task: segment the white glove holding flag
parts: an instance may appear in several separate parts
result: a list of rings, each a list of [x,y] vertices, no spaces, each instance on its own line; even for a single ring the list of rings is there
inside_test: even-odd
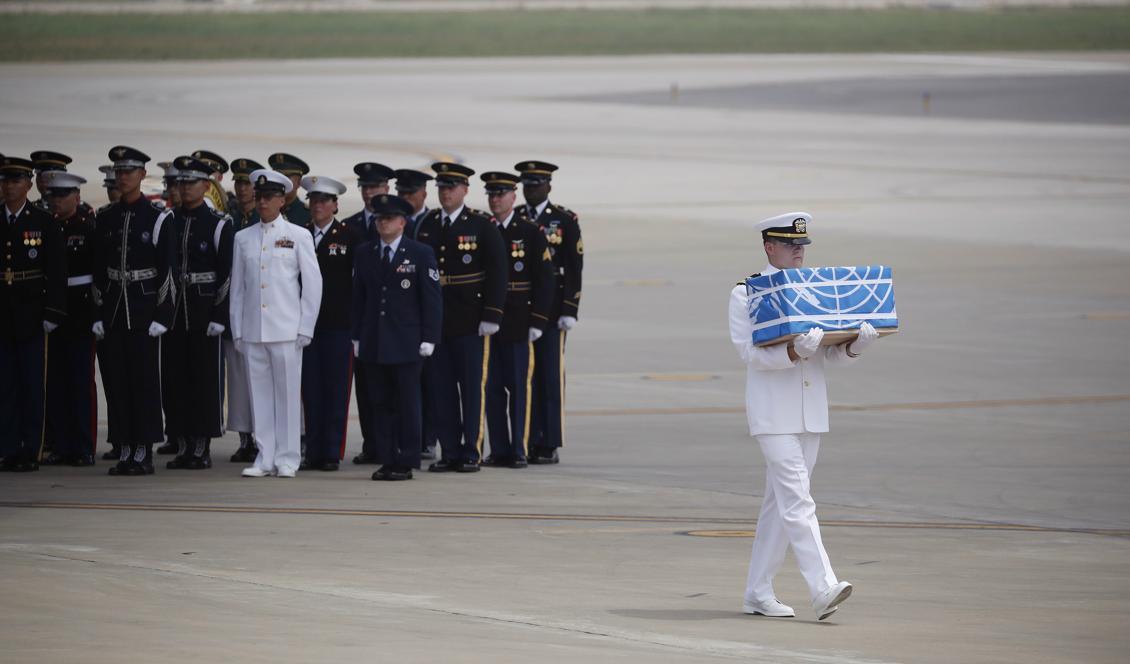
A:
[[[561,316],[558,321],[558,328],[561,330],[568,331],[573,329],[577,323],[577,318],[570,316]]]
[[[855,355],[861,354],[864,350],[870,346],[878,339],[879,335],[876,329],[869,322],[863,322],[860,327],[858,337],[847,345],[847,349],[850,354]]]
[[[434,344],[426,342],[421,342],[419,349],[419,355],[426,358],[432,356],[435,348]]]
[[[534,327],[530,327],[528,331],[528,339],[530,343],[534,343],[543,336],[543,332],[539,329]]]
[[[49,321],[43,320],[43,328],[45,333],[49,334],[58,328],[58,324]]]
[[[360,340],[352,340],[352,345],[354,357],[359,357],[359,350]]]
[[[308,346],[312,342],[312,338],[304,335],[298,335],[296,342],[297,349],[301,350]]]
[[[210,322],[207,329],[206,334],[209,337],[214,337],[222,335],[225,330],[225,326],[214,322]]]
[[[795,354],[801,358],[808,358],[812,356],[819,350],[824,334],[823,329],[818,327],[812,329],[808,332],[795,338],[792,343]]]
[[[484,321],[480,323],[478,330],[478,335],[486,337],[494,334],[498,332],[500,328],[499,324]]]
[[[168,328],[161,324],[153,320],[148,330],[148,335],[154,338],[159,337],[168,331]]]
[[[102,321],[97,321],[93,323],[91,330],[96,339],[100,340],[104,338],[105,334],[105,330],[104,325]]]

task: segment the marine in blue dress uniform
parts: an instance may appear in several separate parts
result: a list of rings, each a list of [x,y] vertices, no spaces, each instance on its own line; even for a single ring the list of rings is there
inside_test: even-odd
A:
[[[435,172],[441,207],[425,216],[417,233],[419,241],[428,243],[437,255],[443,295],[443,336],[433,358],[435,387],[435,423],[443,454],[442,459],[428,466],[431,472],[478,472],[485,430],[484,412],[490,336],[499,330],[502,319],[508,271],[502,237],[489,213],[471,209],[464,204],[472,169],[458,163],[438,162],[431,166]]]
[[[548,312],[554,293],[554,269],[543,232],[514,207],[519,177],[510,173],[490,172],[480,175],[486,186],[489,205],[503,237],[509,268],[506,302],[500,331],[490,338],[490,361],[486,398],[486,412],[491,452],[482,465],[515,468],[526,468],[531,402],[531,385],[534,367],[533,344],[543,334],[548,322]]]
[[[433,352],[440,337],[443,308],[438,266],[431,247],[404,237],[405,218],[412,210],[411,205],[399,197],[384,194],[375,197],[371,204],[378,217],[380,240],[359,245],[355,261],[352,316],[352,334],[358,359],[365,365],[371,416],[385,420],[392,435],[378,438],[377,457],[382,466],[372,475],[372,479],[391,481],[412,479],[412,469],[419,468],[421,427],[420,382],[422,360]]]
[[[346,191],[345,185],[334,178],[308,175],[301,179],[301,185],[306,191],[312,218],[309,228],[313,236],[316,255],[323,283],[321,303],[311,343],[303,350],[302,371],[302,398],[305,420],[305,457],[301,470],[337,471],[345,448],[349,401],[354,365],[350,331],[350,317],[352,305],[353,269],[357,246],[362,240],[356,231],[335,218],[338,197]]]
[[[95,355],[95,340],[91,328],[94,321],[93,282],[94,212],[80,205],[80,187],[87,181],[79,176],[62,171],[51,171],[46,176],[46,197],[61,232],[67,258],[66,300],[67,319],[51,334],[47,368],[46,436],[58,465],[86,466],[94,464],[97,425],[97,397],[94,377]]]
[[[173,161],[178,173],[179,205],[163,230],[170,235],[176,247],[176,256],[172,271],[175,289],[173,323],[161,341],[162,396],[168,440],[177,444],[177,456],[167,463],[167,468],[197,470],[211,468],[210,441],[223,434],[222,353],[221,335],[229,328],[229,301],[233,232],[231,220],[228,215],[205,204],[205,198],[213,185],[214,165],[201,159],[182,155]]]
[[[92,327],[96,337],[100,339],[98,353],[108,411],[108,440],[120,453],[118,463],[109,470],[110,475],[134,476],[153,474],[152,445],[164,439],[161,401],[159,337],[172,325],[175,295],[172,270],[177,255],[173,235],[165,226],[171,219],[174,211],[163,209],[143,196],[140,188],[149,156],[129,146],[118,146],[109,150],[122,196],[119,201],[102,209],[96,219],[96,239],[94,262],[96,320]]]
[[[529,460],[530,464],[553,464],[559,461],[557,449],[564,445],[565,349],[567,332],[576,326],[581,295],[583,260],[583,243],[577,214],[549,201],[552,175],[559,167],[544,161],[531,160],[519,163],[514,167],[521,173],[526,216],[541,228],[546,237],[557,278],[556,294],[549,312],[549,324],[544,335],[535,343],[535,367]]]
[[[298,198],[298,193],[301,177],[309,173],[309,167],[303,160],[293,155],[280,152],[268,156],[268,164],[270,168],[289,177],[292,183],[292,190],[286,194],[286,200],[282,213],[289,222],[304,227],[310,220],[310,211]]]
[[[28,201],[33,168],[31,160],[9,156],[0,161],[0,190],[3,200],[0,234],[3,250],[0,254],[0,454],[3,458],[0,470],[22,472],[38,470],[43,444],[44,410],[44,372],[49,343],[48,336],[66,319],[66,259],[58,225],[50,214]]]
[[[389,193],[389,179],[393,176],[393,169],[377,162],[362,162],[355,165],[354,170],[364,205],[361,210],[343,220],[345,225],[351,228],[362,241],[375,241],[379,239],[375,213],[371,207],[371,202],[377,196]],[[388,431],[378,432],[371,429],[375,421],[367,411],[370,401],[367,391],[367,382],[364,377],[365,363],[357,362],[354,368],[360,426],[362,437],[362,452],[353,458],[353,464],[377,464],[376,452],[377,438],[382,435],[390,435]]]

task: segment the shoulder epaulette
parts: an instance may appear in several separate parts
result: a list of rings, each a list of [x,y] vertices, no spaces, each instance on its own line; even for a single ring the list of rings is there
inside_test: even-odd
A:
[[[736,285],[743,286],[741,285],[746,285],[747,280],[753,278],[760,276],[760,273],[755,273],[747,277],[736,283]]]

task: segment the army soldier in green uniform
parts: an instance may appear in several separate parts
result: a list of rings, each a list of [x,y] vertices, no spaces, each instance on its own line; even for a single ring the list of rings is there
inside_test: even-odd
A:
[[[567,333],[576,325],[581,294],[581,275],[583,267],[583,245],[577,214],[548,200],[552,176],[558,167],[547,162],[531,160],[515,164],[522,180],[526,216],[541,228],[546,237],[557,275],[557,292],[549,312],[549,324],[544,335],[535,344],[535,369],[529,459],[530,464],[558,464],[558,449],[564,445],[564,407],[565,385],[564,353]]]
[[[301,226],[306,226],[311,220],[310,210],[299,200],[298,193],[301,182],[301,178],[309,172],[309,167],[304,161],[293,155],[279,152],[269,156],[268,163],[270,168],[289,177],[292,183],[292,190],[287,193],[282,213],[289,222]]]

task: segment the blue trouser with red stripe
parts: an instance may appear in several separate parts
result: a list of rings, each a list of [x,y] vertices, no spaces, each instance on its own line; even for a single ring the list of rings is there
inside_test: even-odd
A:
[[[312,341],[303,351],[301,384],[305,426],[306,459],[308,463],[317,464],[340,461],[345,448],[348,412],[353,374],[352,344],[348,329],[328,329],[316,331]]]

